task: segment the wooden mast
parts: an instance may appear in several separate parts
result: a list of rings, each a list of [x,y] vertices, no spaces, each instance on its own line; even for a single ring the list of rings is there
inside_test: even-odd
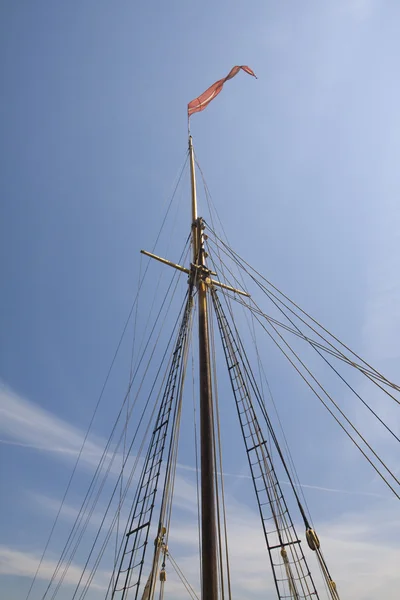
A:
[[[201,537],[202,543],[201,556],[202,600],[218,600],[217,528],[216,523],[216,492],[215,485],[214,452],[213,405],[212,394],[208,316],[208,296],[207,292],[209,285],[219,287],[241,295],[248,296],[247,292],[237,289],[211,278],[215,273],[209,270],[205,263],[204,236],[203,238],[204,223],[203,219],[197,216],[197,207],[195,163],[192,138],[189,134],[189,152],[191,176],[192,226],[192,235],[193,257],[190,269],[184,267],[147,251],[141,250],[143,254],[189,275],[189,283],[197,288],[199,315],[199,371],[200,393],[200,443],[201,465]]]
[[[214,465],[214,443],[213,412],[208,321],[207,292],[207,285],[205,280],[209,273],[205,266],[205,256],[203,244],[203,220],[197,216],[197,207],[195,165],[192,137],[189,135],[189,150],[191,177],[192,211],[193,268],[195,273],[195,283],[198,291],[199,327],[199,369],[200,391],[200,437],[201,459],[201,529],[202,551],[202,600],[218,600],[217,540]]]

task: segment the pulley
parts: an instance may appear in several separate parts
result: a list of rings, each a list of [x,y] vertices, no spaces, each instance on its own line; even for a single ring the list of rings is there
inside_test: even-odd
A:
[[[315,551],[320,548],[320,544],[319,539],[315,531],[311,528],[307,528],[306,533],[306,537],[308,545],[309,546],[311,550]]]

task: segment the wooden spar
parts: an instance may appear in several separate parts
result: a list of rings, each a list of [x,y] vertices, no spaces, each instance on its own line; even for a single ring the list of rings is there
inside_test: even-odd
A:
[[[210,285],[219,287],[238,294],[249,296],[247,292],[232,287],[209,277],[217,274],[207,268],[205,262],[204,238],[203,234],[204,222],[202,218],[197,216],[197,204],[195,163],[193,145],[191,136],[189,136],[189,151],[191,178],[192,237],[193,257],[191,268],[189,269],[147,251],[141,250],[143,254],[189,275],[189,283],[196,286],[198,291],[199,327],[199,372],[200,394],[200,443],[201,465],[201,534],[202,546],[201,553],[202,575],[202,600],[218,600],[217,528],[216,519],[216,504],[214,454],[213,404],[212,395],[209,333],[208,322],[208,289]],[[151,585],[154,580],[155,561],[145,593],[151,594]]]
[[[201,459],[201,529],[202,551],[202,600],[218,600],[217,538],[216,519],[216,507],[214,473],[214,444],[213,413],[208,320],[207,291],[207,285],[204,279],[206,274],[202,232],[203,224],[202,219],[197,217],[197,208],[195,166],[192,138],[189,135],[189,150],[191,177],[193,264],[197,268],[198,276],[196,282],[198,291],[199,325],[199,369],[200,391],[200,437]]]

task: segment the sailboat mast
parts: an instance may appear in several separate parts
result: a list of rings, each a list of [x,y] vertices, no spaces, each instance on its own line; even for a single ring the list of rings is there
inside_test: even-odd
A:
[[[189,153],[190,165],[191,181],[192,223],[192,235],[193,257],[193,264],[196,265],[197,264],[198,254],[197,241],[198,243],[197,224],[198,217],[197,214],[197,201],[196,182],[195,163],[192,137],[190,134],[189,139]]]
[[[201,528],[202,550],[202,600],[218,600],[217,540],[216,519],[216,506],[214,476],[213,410],[211,378],[207,296],[207,285],[204,278],[209,275],[205,265],[205,258],[203,244],[203,220],[197,216],[197,207],[195,165],[192,137],[189,135],[189,150],[191,177],[192,211],[193,268],[197,274],[195,280],[198,292],[199,326],[199,369],[200,391],[200,440],[201,462]]]

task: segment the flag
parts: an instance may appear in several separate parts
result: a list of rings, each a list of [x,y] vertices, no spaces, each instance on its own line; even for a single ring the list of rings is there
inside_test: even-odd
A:
[[[225,82],[234,77],[241,69],[250,75],[256,77],[255,73],[247,66],[241,65],[243,66],[234,66],[226,77],[216,82],[211,86],[202,94],[197,98],[191,101],[188,105],[188,114],[189,118],[193,113],[199,112],[205,109],[208,105],[221,91]]]

